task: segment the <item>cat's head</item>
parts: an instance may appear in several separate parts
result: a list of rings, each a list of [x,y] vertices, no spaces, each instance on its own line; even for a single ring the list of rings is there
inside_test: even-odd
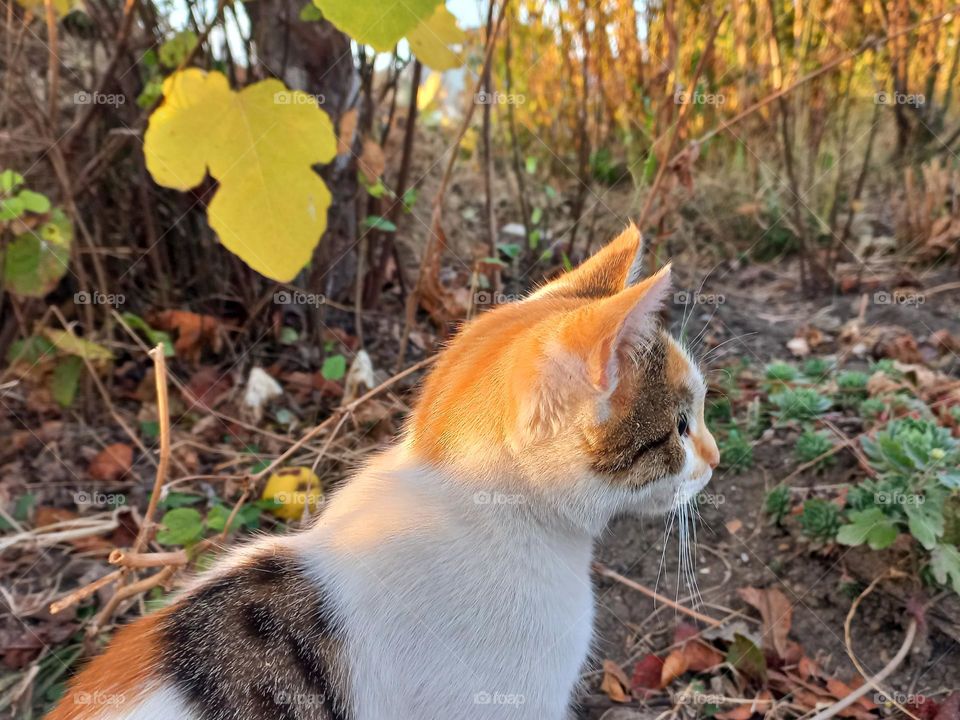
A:
[[[602,523],[618,512],[660,513],[691,499],[708,481],[719,460],[718,448],[704,420],[705,383],[701,372],[687,352],[660,327],[659,311],[670,289],[670,265],[646,278],[641,277],[642,242],[638,229],[631,225],[617,238],[577,268],[552,281],[522,301],[503,305],[468,323],[446,349],[426,383],[411,422],[409,440],[413,452],[430,462],[463,470],[468,477],[504,478],[503,492],[516,491],[519,498],[553,505],[586,524]]]

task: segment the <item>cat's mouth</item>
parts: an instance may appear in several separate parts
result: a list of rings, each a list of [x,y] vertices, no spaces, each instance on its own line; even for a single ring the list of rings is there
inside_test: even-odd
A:
[[[707,471],[693,478],[683,480],[677,490],[677,498],[678,502],[683,503],[691,502],[709,482],[712,476],[712,471],[708,470]]]

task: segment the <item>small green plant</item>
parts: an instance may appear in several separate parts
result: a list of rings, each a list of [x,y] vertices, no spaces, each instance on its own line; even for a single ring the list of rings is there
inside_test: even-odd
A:
[[[808,499],[804,504],[800,518],[800,522],[803,532],[814,541],[822,543],[828,543],[833,541],[840,527],[840,514],[839,509],[834,503],[818,498]]]
[[[772,489],[766,494],[765,501],[765,510],[772,518],[777,525],[781,524],[784,517],[789,513],[791,505],[791,496],[789,487],[785,485],[778,485]]]
[[[732,428],[725,438],[721,439],[720,445],[721,463],[723,467],[733,471],[745,470],[753,465],[753,451],[752,444],[736,428]]]
[[[766,379],[783,383],[787,383],[796,380],[799,375],[797,368],[790,364],[780,361],[776,361],[767,365],[765,372]]]
[[[866,398],[859,403],[858,414],[866,421],[873,421],[880,417],[887,409],[886,403],[881,398]]]
[[[707,425],[711,427],[722,425],[731,422],[733,418],[732,406],[729,398],[724,396],[715,398],[706,405],[705,418]]]
[[[833,363],[825,358],[821,357],[812,357],[805,362],[802,369],[803,374],[809,379],[814,382],[818,382],[828,375],[833,370]]]
[[[812,420],[830,409],[832,404],[830,399],[811,388],[789,388],[771,395],[770,399],[776,408],[775,415],[782,420],[794,420],[803,421]]]
[[[837,375],[836,379],[836,383],[840,404],[845,407],[850,408],[856,407],[863,399],[867,397],[867,385],[870,377],[868,374],[858,371],[846,371]]]
[[[918,477],[935,477],[947,488],[960,490],[960,443],[952,435],[949,429],[938,425],[933,421],[914,418],[901,418],[891,422],[872,438],[863,436],[861,443],[865,453],[875,471],[886,476],[896,476],[912,479]]]
[[[794,449],[795,456],[800,463],[808,463],[816,460],[833,448],[833,443],[829,434],[822,431],[816,431],[808,427],[797,439]],[[829,456],[821,459],[816,465],[817,469],[822,469],[833,462],[834,456]]]

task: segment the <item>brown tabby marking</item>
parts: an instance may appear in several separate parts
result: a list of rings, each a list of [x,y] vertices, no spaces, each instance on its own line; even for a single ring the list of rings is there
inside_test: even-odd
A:
[[[200,587],[165,617],[162,623],[165,642],[161,654],[161,671],[190,702],[203,720],[251,720],[265,718],[284,720],[346,720],[346,688],[343,649],[330,612],[316,584],[308,580],[299,564],[289,555],[277,554],[260,557]]]
[[[611,399],[611,418],[588,430],[586,436],[588,451],[593,457],[593,466],[598,472],[616,475],[630,471],[631,481],[641,485],[678,472],[683,468],[685,455],[677,428],[678,414],[689,413],[694,399],[690,390],[683,381],[685,375],[668,371],[671,366],[686,362],[666,335],[662,331],[654,337],[649,349],[636,359],[626,359],[620,364],[623,374]],[[639,479],[635,476],[638,469],[643,473]]]

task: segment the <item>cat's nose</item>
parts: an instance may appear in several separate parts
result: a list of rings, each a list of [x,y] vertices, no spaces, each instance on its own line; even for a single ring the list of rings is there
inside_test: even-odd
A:
[[[714,437],[705,427],[698,443],[698,449],[701,457],[712,469],[716,469],[720,461],[720,455],[718,447]]]

